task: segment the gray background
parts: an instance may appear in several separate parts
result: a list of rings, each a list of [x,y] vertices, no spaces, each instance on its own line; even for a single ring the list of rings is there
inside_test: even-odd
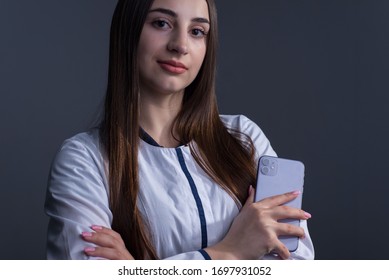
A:
[[[310,231],[315,244],[317,259],[386,259],[389,242],[387,237],[388,155],[389,132],[387,123],[389,46],[389,1],[306,0],[302,1],[278,0],[260,0],[230,1],[218,1],[221,40],[218,71],[218,98],[221,112],[227,114],[245,114],[259,124],[271,141],[279,156],[300,159],[306,164],[304,209],[312,213]],[[52,158],[64,139],[85,130],[95,122],[101,107],[106,85],[109,27],[112,14],[116,1],[100,0],[68,0],[64,1],[42,0],[0,0],[0,173],[1,182],[0,199],[0,259],[44,259],[47,218],[43,212],[47,176]]]

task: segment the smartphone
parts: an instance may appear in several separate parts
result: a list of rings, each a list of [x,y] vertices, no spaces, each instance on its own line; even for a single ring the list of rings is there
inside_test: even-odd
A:
[[[304,164],[300,161],[282,158],[267,156],[263,156],[259,159],[258,166],[255,199],[256,202],[268,197],[298,190],[301,192],[295,199],[284,204],[291,207],[292,207],[301,209],[305,169]],[[299,237],[295,236],[279,236],[280,241],[284,243],[291,253],[296,250],[298,246],[298,241]],[[285,219],[278,221],[281,222],[288,223],[299,226],[301,220],[295,219]]]

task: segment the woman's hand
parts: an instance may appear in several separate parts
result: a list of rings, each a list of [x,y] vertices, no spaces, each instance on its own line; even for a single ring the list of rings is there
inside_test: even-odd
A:
[[[88,247],[84,249],[85,254],[89,256],[98,257],[106,259],[117,260],[134,260],[133,256],[129,252],[126,247],[119,233],[118,233],[111,229],[95,225],[91,227],[95,232],[83,232],[81,235],[85,241],[93,243],[97,245],[97,247]]]
[[[297,236],[303,239],[304,235],[304,230],[300,227],[295,226],[285,223],[279,223],[278,220],[288,218],[301,219],[305,220],[311,218],[310,214],[301,210],[283,205],[283,204],[296,198],[301,193],[297,192],[288,193],[267,198],[257,202],[253,202],[254,198],[254,190],[250,185],[249,196],[241,211],[234,220],[229,231],[223,240],[214,246],[205,249],[212,259],[258,259],[271,252],[277,253],[281,259],[285,259],[289,258],[290,254],[287,248],[277,237],[283,235]]]

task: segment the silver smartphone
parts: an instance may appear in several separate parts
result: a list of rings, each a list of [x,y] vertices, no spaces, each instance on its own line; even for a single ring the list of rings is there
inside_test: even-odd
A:
[[[258,166],[256,188],[255,197],[255,201],[259,201],[265,198],[272,196],[294,191],[298,190],[302,193],[293,200],[284,204],[292,207],[301,209],[304,180],[304,175],[305,171],[304,164],[300,161],[268,156],[262,156],[259,160]],[[294,236],[279,236],[280,241],[284,243],[291,253],[296,250],[298,246],[298,237]],[[299,226],[301,220],[295,219],[286,219],[278,221]]]

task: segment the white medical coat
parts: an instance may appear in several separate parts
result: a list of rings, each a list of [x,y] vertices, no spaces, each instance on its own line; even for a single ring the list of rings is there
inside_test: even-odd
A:
[[[176,148],[165,148],[156,146],[141,140],[139,148],[139,178],[140,182],[139,201],[139,209],[149,224],[153,242],[160,259],[205,259],[200,249],[216,244],[225,236],[233,220],[239,212],[239,208],[233,199],[203,171],[191,155],[189,147],[184,145]],[[93,246],[82,239],[80,235],[83,231],[91,231],[90,225],[99,225],[111,228],[112,215],[109,205],[109,188],[106,174],[108,165],[100,144],[98,130],[93,129],[88,132],[78,134],[64,142],[53,161],[49,177],[45,209],[50,219],[48,228],[47,245],[47,259],[90,259],[83,251],[84,247]],[[277,156],[260,128],[252,121],[241,115],[232,116],[222,115],[221,118],[227,127],[244,133],[251,137],[255,146],[257,159],[263,155]],[[298,249],[290,255],[292,259],[314,259],[314,248],[307,227],[306,221],[301,221],[300,225],[304,228],[306,237],[299,240]],[[274,259],[273,255],[267,255],[264,259]]]

